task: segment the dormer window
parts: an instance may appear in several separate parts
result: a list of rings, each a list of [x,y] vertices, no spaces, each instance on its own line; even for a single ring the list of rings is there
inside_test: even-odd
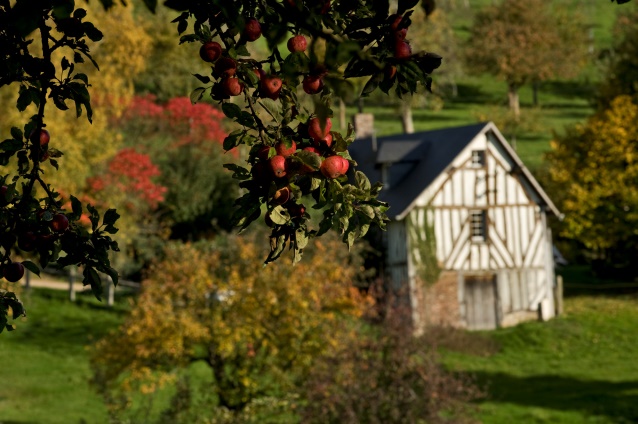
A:
[[[471,162],[471,166],[477,168],[484,167],[485,165],[485,150],[474,150],[472,151]]]
[[[477,242],[479,243],[487,241],[486,210],[475,210],[471,211],[470,222],[470,226],[471,238],[472,242]]]

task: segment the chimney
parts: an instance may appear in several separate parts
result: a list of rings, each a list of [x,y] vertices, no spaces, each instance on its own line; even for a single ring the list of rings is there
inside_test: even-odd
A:
[[[353,116],[353,121],[355,132],[355,137],[358,139],[370,137],[374,135],[374,115],[370,113],[358,113]]]

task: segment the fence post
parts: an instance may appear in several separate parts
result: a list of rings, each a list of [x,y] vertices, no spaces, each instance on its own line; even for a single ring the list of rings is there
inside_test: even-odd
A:
[[[115,288],[111,277],[107,275],[107,306],[112,307],[114,303],[114,296]]]
[[[563,315],[564,310],[563,307],[563,277],[560,275],[556,275],[556,284],[554,288],[554,294],[556,313],[557,316]]]
[[[69,273],[68,277],[69,281],[69,300],[71,301],[75,301],[76,299],[76,294],[74,288],[74,284],[76,276],[76,267],[72,265],[69,269]]]

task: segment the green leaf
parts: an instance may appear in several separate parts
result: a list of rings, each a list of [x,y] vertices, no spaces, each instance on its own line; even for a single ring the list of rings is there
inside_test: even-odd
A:
[[[232,177],[240,181],[250,179],[251,177],[251,173],[247,169],[235,164],[229,163],[227,164],[223,164],[223,167],[232,171],[233,171],[233,173]]]
[[[21,141],[23,140],[23,131],[16,127],[12,127],[10,132],[11,132],[12,137],[16,140]]]
[[[237,123],[244,126],[249,127],[253,127],[255,124],[255,120],[251,113],[250,113],[246,111],[242,111],[240,115],[237,119]]]
[[[222,111],[226,117],[230,119],[234,119],[239,117],[240,116],[242,112],[241,108],[237,105],[232,103],[226,102],[222,104]]]
[[[92,110],[90,100],[90,96],[86,85],[76,82],[72,82],[66,85],[70,90],[70,96],[74,101],[76,105],[76,111],[77,117],[80,117],[82,113],[82,105],[86,110],[87,118],[92,124]]]
[[[299,150],[291,157],[307,166],[311,167],[314,171],[319,170],[322,160],[320,156],[315,153],[303,150]],[[310,190],[313,190],[312,185]]]
[[[40,276],[40,268],[34,263],[30,261],[24,261],[23,260],[22,265],[31,272],[39,276]]]
[[[92,224],[92,229],[94,232],[97,228],[99,223],[99,214],[97,210],[90,204],[87,205],[87,210],[88,210],[90,214],[89,218]]]
[[[274,224],[281,225],[285,225],[290,219],[290,215],[288,211],[282,206],[278,206],[269,211],[268,215]]]
[[[74,80],[80,80],[84,82],[87,86],[89,84],[88,81],[88,77],[86,74],[82,73],[76,73],[73,77]]]
[[[109,267],[106,267],[104,270],[105,273],[110,276],[112,281],[115,287],[119,282],[119,275],[117,271],[113,268]]]
[[[17,109],[21,112],[25,110],[33,102],[38,107],[40,101],[38,89],[34,87],[24,88],[24,86],[21,86],[19,95],[16,104]]]
[[[94,268],[89,266],[86,266],[83,272],[84,279],[83,280],[83,285],[90,285],[93,293],[96,298],[101,301],[102,294],[103,292],[101,280],[100,276]]]
[[[287,238],[285,234],[277,235],[271,235],[270,240],[271,246],[271,250],[265,262],[267,264],[277,259],[285,249],[286,243]]]
[[[192,91],[190,95],[190,99],[192,104],[196,104],[199,100],[201,100],[205,92],[206,88],[204,87],[198,87]]]
[[[209,82],[211,81],[210,77],[201,75],[199,74],[191,74],[194,76],[201,82],[205,84],[211,83]]]
[[[238,130],[231,133],[224,139],[223,146],[224,150],[228,151],[235,147],[239,145],[239,142],[243,134],[243,130]]]
[[[307,245],[309,241],[309,238],[307,233],[305,229],[301,228],[300,228],[296,230],[295,234],[295,238],[296,244],[299,249],[304,249]]]
[[[116,209],[109,209],[104,213],[103,220],[103,224],[106,225],[113,225],[120,217],[121,216],[117,213]]]
[[[371,219],[374,219],[375,217],[375,212],[373,207],[369,205],[362,205],[358,207],[359,211]]]
[[[412,9],[413,8],[418,4],[419,0],[399,0],[398,3],[397,14],[402,15],[408,10]]]
[[[74,196],[72,195],[70,196],[72,208],[72,217],[71,215],[72,220],[76,220],[79,219],[82,213],[82,203]]]
[[[268,98],[260,99],[259,103],[273,119],[275,122],[279,123],[280,121],[281,111],[280,107],[277,102]]]
[[[95,27],[91,22],[82,22],[82,27],[87,36],[90,40],[95,42],[100,41],[103,37],[103,36],[102,32]]]
[[[157,5],[157,0],[144,0],[144,3],[147,8],[152,12],[155,13]]]
[[[13,139],[9,139],[0,143],[0,150],[7,152],[15,152],[23,148],[24,146],[23,142]]]
[[[371,184],[369,180],[366,175],[362,172],[360,171],[356,171],[355,174],[355,178],[356,186],[361,189],[365,191],[369,191],[371,188]]]
[[[79,8],[74,11],[73,12],[73,17],[78,19],[82,19],[86,17],[87,16],[87,12],[85,9]]]

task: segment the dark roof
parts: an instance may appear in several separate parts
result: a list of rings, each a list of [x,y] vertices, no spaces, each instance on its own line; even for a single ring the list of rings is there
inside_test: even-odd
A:
[[[480,123],[471,125],[415,133],[373,138],[369,137],[355,140],[349,147],[350,154],[358,165],[358,169],[364,172],[373,184],[378,181],[382,181],[382,167],[387,169],[386,186],[379,195],[379,199],[390,204],[389,217],[393,219],[401,219],[415,200],[452,162],[471,141],[479,134],[490,129],[494,131],[516,164],[524,168],[520,160],[506,142],[493,123]],[[531,186],[549,206],[554,214],[561,215],[528,171],[524,176],[530,180]],[[376,149],[372,146],[376,142]]]

